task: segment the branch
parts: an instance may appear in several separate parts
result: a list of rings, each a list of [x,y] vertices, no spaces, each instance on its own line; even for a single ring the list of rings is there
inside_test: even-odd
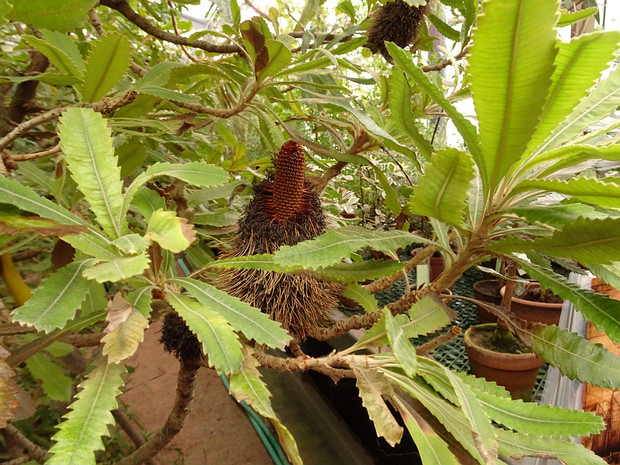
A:
[[[41,447],[33,443],[27,438],[16,428],[12,425],[8,424],[3,430],[3,435],[21,446],[26,452],[30,458],[38,462],[43,463],[51,457],[50,453]]]
[[[207,107],[199,104],[173,101],[174,104],[182,108],[198,113],[203,113],[212,116],[225,119],[234,116],[243,111],[246,107],[253,99],[261,88],[261,86],[255,81],[252,87],[247,95],[241,97],[234,107],[226,109]]]
[[[347,166],[348,162],[342,161],[338,161],[333,165],[325,171],[325,173],[321,176],[314,189],[318,193],[322,192],[325,188],[331,179],[337,176],[341,173],[345,166]]]
[[[435,338],[428,342],[417,347],[416,350],[417,355],[422,356],[433,350],[437,347],[453,339],[461,334],[462,330],[461,326],[454,326],[448,331],[441,334]]]
[[[61,144],[59,143],[53,147],[49,149],[44,151],[27,154],[15,155],[9,155],[10,160],[14,162],[24,161],[43,157],[57,153],[61,151]]]
[[[163,427],[153,435],[149,441],[141,446],[128,456],[118,461],[116,465],[138,465],[154,456],[168,444],[179,433],[183,426],[190,409],[194,394],[196,375],[200,365],[194,362],[181,361],[177,381],[176,399],[173,407]]]
[[[129,104],[133,102],[137,96],[137,92],[131,90],[124,95],[116,99],[108,98],[104,98],[97,102],[91,103],[81,103],[73,105],[60,106],[46,112],[18,125],[9,133],[0,139],[0,152],[9,146],[13,141],[27,133],[35,127],[59,117],[64,110],[69,107],[86,108],[91,108],[95,111],[105,114],[111,113],[121,107]]]
[[[451,59],[447,59],[435,64],[423,66],[421,67],[422,71],[427,72],[434,71],[438,71],[443,69],[457,60],[459,60],[465,57],[469,51],[468,46],[460,52]]]
[[[197,48],[213,53],[242,53],[242,49],[237,45],[221,45],[202,40],[189,41],[186,37],[179,36],[162,30],[152,24],[151,22],[134,11],[126,0],[101,0],[100,4],[108,7],[118,12],[139,28],[148,34],[164,41],[183,46],[189,46]]]
[[[421,262],[432,255],[437,249],[435,246],[428,246],[421,251],[406,262],[404,270],[398,272],[390,276],[385,277],[363,286],[372,294],[380,292],[388,288],[404,276],[403,272],[407,273],[414,269]]]

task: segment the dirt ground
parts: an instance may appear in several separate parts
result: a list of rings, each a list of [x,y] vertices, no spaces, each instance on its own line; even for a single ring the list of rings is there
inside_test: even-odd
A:
[[[157,458],[162,465],[182,464],[187,465],[273,465],[272,461],[245,414],[231,397],[214,370],[204,368],[199,371],[192,410],[183,429],[167,448],[158,454]],[[137,420],[143,429],[154,432],[163,425],[173,404],[176,385],[176,376],[179,364],[173,356],[165,352],[159,342],[161,324],[155,324],[147,330],[144,341],[135,355],[127,363],[135,368],[135,372],[131,375],[120,400],[129,407],[131,417]]]

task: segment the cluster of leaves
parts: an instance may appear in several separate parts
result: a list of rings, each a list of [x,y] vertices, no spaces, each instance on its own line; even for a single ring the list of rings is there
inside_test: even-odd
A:
[[[464,47],[473,42],[465,86],[447,96],[439,78],[428,74],[409,52],[387,42],[394,65],[369,74],[363,63],[364,23],[326,30],[311,27],[319,1],[308,0],[294,31],[281,35],[278,9],[244,22],[237,1],[230,1],[231,20],[218,31],[199,31],[186,38],[152,24],[174,14],[164,4],[135,11],[125,0],[68,0],[61,5],[5,1],[0,16],[4,30],[25,22],[11,52],[26,47],[51,63],[38,73],[1,77],[2,85],[16,93],[25,82],[56,94],[52,108],[14,127],[5,124],[0,135],[0,147],[19,169],[0,178],[3,229],[11,234],[0,242],[11,253],[38,235],[57,236],[75,252],[68,264],[49,272],[28,301],[12,310],[12,320],[38,333],[1,356],[0,394],[9,401],[0,418],[12,419],[12,368],[24,362],[50,395],[65,400],[70,391],[54,392],[44,373],[60,373],[43,351],[69,335],[105,326],[96,356],[54,438],[49,464],[94,463],[125,375],[124,361],[136,351],[155,314],[151,307],[160,301],[181,316],[196,336],[210,366],[230,377],[230,391],[272,421],[292,463],[302,463],[293,438],[277,418],[258,368],[266,359],[249,343],[284,349],[291,337],[265,314],[203,281],[180,273],[178,264],[310,273],[342,284],[343,296],[358,301],[366,312],[350,322],[371,328],[353,347],[299,367],[348,368],[355,374],[360,394],[379,435],[395,445],[404,433],[387,403],[395,407],[426,463],[496,463],[498,456],[555,455],[567,464],[602,463],[593,453],[560,438],[599,432],[603,421],[594,415],[515,401],[500,387],[453,371],[417,353],[409,339],[442,329],[456,317],[438,296],[466,270],[490,255],[504,255],[517,261],[535,279],[575,305],[598,328],[620,341],[620,303],[575,287],[550,269],[549,256],[572,259],[619,287],[618,183],[585,176],[563,180],[558,171],[587,161],[618,160],[620,152],[607,126],[593,134],[582,134],[620,105],[619,69],[594,86],[616,55],[620,33],[594,33],[560,44],[554,30],[595,12],[559,14],[559,2],[486,0],[481,16],[473,0],[443,0],[446,5],[463,16],[463,23],[447,25],[435,14],[429,19],[442,34]],[[290,138],[302,142],[323,174],[318,184],[325,185],[348,164],[373,173],[392,216],[414,214],[429,217],[435,233],[431,240],[402,229],[375,231],[355,226],[329,231],[313,240],[282,248],[274,254],[213,261],[212,245],[232,228],[251,181],[268,165],[268,156]],[[572,378],[611,388],[620,386],[619,358],[580,337],[559,328],[520,323],[500,307],[491,309],[540,356]],[[356,259],[361,248],[390,253],[413,243],[429,245],[444,254],[448,268],[437,281],[382,309],[363,281],[401,274],[399,262]],[[436,148],[419,120],[439,109],[454,123],[468,149]],[[34,148],[25,136],[55,142],[56,132],[62,156],[52,162],[45,151],[25,158],[7,152]],[[412,189],[397,190],[390,184],[392,159],[417,171]],[[453,104],[469,93],[473,96],[479,130]],[[356,89],[371,84],[381,99],[358,99]],[[392,348],[388,354],[365,356],[354,352],[378,345]],[[338,10],[353,22],[359,19],[351,2],[342,1]],[[146,45],[142,31],[179,46]],[[551,192],[567,198],[550,206],[535,203]],[[526,251],[529,262],[513,254]]]

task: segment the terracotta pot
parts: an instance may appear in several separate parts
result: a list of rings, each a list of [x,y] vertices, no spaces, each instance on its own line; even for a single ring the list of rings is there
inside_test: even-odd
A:
[[[445,261],[443,256],[431,256],[429,259],[429,267],[430,281],[433,282],[436,280],[443,271],[445,267]],[[411,255],[414,256],[423,249],[421,248],[417,248],[411,251]],[[453,285],[449,287],[453,290]]]
[[[485,279],[474,283],[473,287],[475,298],[484,302],[488,302],[493,304],[500,305],[502,298],[500,291],[503,282],[499,279]],[[477,305],[479,321],[482,323],[493,323],[497,321],[497,317],[480,306]]]
[[[538,322],[550,325],[558,325],[563,304],[561,303],[551,303],[531,301],[514,296],[511,300],[511,311],[521,318],[531,322]],[[525,285],[531,289],[540,289],[540,284],[536,282]],[[503,297],[505,286],[499,291]]]
[[[477,332],[496,328],[494,323],[488,323],[469,327],[464,335],[465,346],[469,361],[471,372],[478,377],[482,377],[489,381],[493,381],[504,387],[510,392],[513,399],[530,400],[537,378],[539,368],[544,361],[533,353],[515,354],[496,352],[477,344]]]

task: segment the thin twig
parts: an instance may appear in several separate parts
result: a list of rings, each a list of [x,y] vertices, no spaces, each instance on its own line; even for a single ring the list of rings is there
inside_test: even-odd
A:
[[[49,149],[44,151],[18,155],[10,155],[10,159],[15,162],[30,160],[43,157],[57,153],[61,152],[61,146],[60,142],[53,147]]]
[[[196,375],[200,366],[198,363],[181,361],[177,381],[177,386],[175,402],[173,407],[163,427],[154,434],[148,442],[141,446],[128,456],[117,462],[117,465],[137,465],[149,459],[154,456],[166,446],[181,430],[189,413],[194,394]]]
[[[91,347],[99,345],[104,334],[102,333],[92,333],[88,334],[71,334],[61,339],[77,348],[82,347]]]
[[[135,425],[124,411],[119,408],[112,410],[112,414],[116,422],[124,431],[128,436],[135,446],[139,447],[145,444],[146,441],[142,433],[139,428]],[[157,465],[159,462],[155,459],[150,459],[146,461],[147,465]]]
[[[441,334],[435,338],[428,342],[417,347],[416,350],[417,355],[422,356],[427,354],[439,346],[453,339],[461,334],[462,330],[459,326],[454,326],[448,331]]]
[[[178,106],[197,113],[203,113],[212,116],[225,119],[234,116],[243,111],[246,107],[253,99],[261,88],[259,84],[255,82],[251,89],[246,95],[241,97],[234,107],[226,109],[207,107],[199,104],[174,101],[173,103]]]
[[[461,59],[465,57],[469,51],[468,46],[460,52],[451,59],[447,59],[435,64],[431,65],[422,66],[421,68],[423,72],[437,71],[441,70],[453,63],[453,62]]]
[[[176,17],[174,14],[172,2],[169,0],[167,2],[170,12],[171,23],[173,27],[176,37],[182,37],[178,28]],[[198,59],[188,52],[187,48],[183,45],[179,45],[181,49],[186,56],[191,61],[195,63],[203,63],[203,61]]]
[[[35,460],[41,463],[46,462],[51,456],[51,454],[43,448],[33,443],[27,438],[16,428],[9,423],[2,431],[4,435],[18,444],[24,449],[31,459]]]

